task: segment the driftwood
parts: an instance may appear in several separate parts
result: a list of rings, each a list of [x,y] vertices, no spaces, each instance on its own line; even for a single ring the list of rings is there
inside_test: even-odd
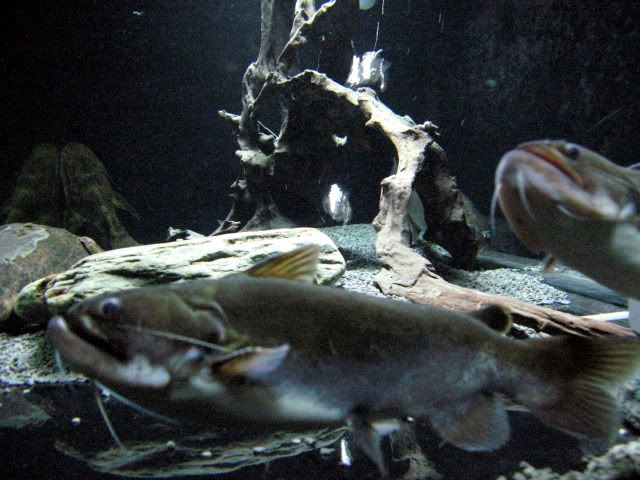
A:
[[[440,244],[450,252],[458,265],[467,266],[472,263],[482,239],[471,204],[448,173],[446,155],[434,140],[438,128],[430,122],[418,124],[407,117],[398,115],[385,106],[370,88],[352,89],[344,86],[353,58],[352,29],[359,12],[356,0],[338,0],[326,3],[316,10],[312,1],[303,1],[263,0],[261,48],[257,60],[248,67],[242,83],[242,114],[234,115],[223,111],[220,115],[237,125],[241,174],[231,188],[232,208],[214,234],[240,230],[258,230],[299,225],[316,226],[328,221],[322,211],[323,199],[332,184],[338,184],[349,193],[355,222],[371,222],[374,217],[379,236],[408,243],[413,240],[409,214],[409,199],[413,190],[424,207],[428,238]],[[314,70],[302,69],[312,63]],[[387,193],[380,198],[380,187]]]
[[[412,259],[419,265],[425,263],[420,261],[422,257],[409,248],[403,254],[390,257],[393,267],[388,266],[377,275],[376,282],[385,293],[399,295],[419,303],[428,304],[459,311],[471,312],[490,304],[497,304],[506,308],[511,312],[514,322],[550,334],[573,334],[587,336],[613,335],[624,336],[636,335],[631,329],[607,322],[577,316],[503,296],[486,294],[475,290],[454,285],[444,280],[426,268],[420,271],[411,263]],[[403,260],[399,262],[394,261],[399,258]]]

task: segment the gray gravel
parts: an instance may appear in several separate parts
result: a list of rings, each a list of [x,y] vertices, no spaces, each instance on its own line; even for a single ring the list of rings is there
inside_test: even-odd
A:
[[[85,377],[61,372],[56,363],[52,346],[47,340],[44,332],[38,332],[14,336],[0,333],[0,387],[17,386],[31,387],[37,384],[46,384],[79,381]]]
[[[640,441],[632,441],[627,443],[614,446],[604,455],[590,459],[583,471],[572,471],[562,474],[557,473],[548,468],[537,469],[525,462],[521,463],[522,470],[512,475],[509,480],[628,480],[640,478]],[[496,480],[506,480],[506,477],[502,476]]]
[[[487,293],[506,296],[539,305],[565,305],[570,303],[567,294],[562,291],[544,283],[542,276],[524,273],[519,270],[505,268],[481,271],[471,271],[459,270],[443,266],[438,269],[438,273],[446,280],[461,286],[478,290]],[[536,268],[527,268],[535,272]]]
[[[375,244],[375,230],[371,224],[356,224],[336,227],[330,227],[319,229],[333,240],[346,260],[348,269],[379,267],[380,264],[377,258]]]

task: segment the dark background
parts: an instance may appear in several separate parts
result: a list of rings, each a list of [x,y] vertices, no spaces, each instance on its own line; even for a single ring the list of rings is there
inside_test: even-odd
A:
[[[12,28],[2,34],[0,109],[0,204],[10,197],[19,168],[36,143],[80,141],[90,147],[106,165],[116,190],[129,200],[142,215],[140,223],[122,214],[122,219],[133,236],[144,242],[163,240],[168,225],[209,233],[228,212],[228,187],[239,172],[234,131],[217,116],[218,109],[240,112],[240,82],[245,69],[256,56],[259,46],[259,0],[200,0],[108,1],[6,1],[0,8]],[[450,156],[451,169],[461,187],[484,213],[488,211],[495,167],[501,155],[519,142],[543,137],[566,138],[597,150],[622,165],[639,162],[640,49],[640,2],[549,0],[386,0],[384,17],[380,15],[380,4],[358,18],[354,43],[360,53],[374,48],[376,24],[380,20],[378,45],[392,63],[388,89],[380,97],[399,114],[409,114],[417,123],[429,119],[442,128],[440,142]]]

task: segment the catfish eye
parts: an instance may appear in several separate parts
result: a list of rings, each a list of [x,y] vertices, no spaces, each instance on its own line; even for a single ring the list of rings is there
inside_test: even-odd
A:
[[[564,152],[565,156],[573,160],[577,160],[579,158],[580,154],[580,150],[577,145],[573,144],[566,144],[564,147]]]
[[[114,297],[110,297],[101,302],[99,306],[99,310],[100,314],[107,318],[111,317],[116,314],[119,310],[121,305],[120,301]]]

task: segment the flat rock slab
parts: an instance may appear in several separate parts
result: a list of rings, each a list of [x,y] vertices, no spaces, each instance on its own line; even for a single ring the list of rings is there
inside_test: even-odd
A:
[[[320,245],[320,256],[316,282],[324,284],[335,282],[345,272],[345,261],[335,244],[327,235],[314,228],[296,228],[253,232],[245,232],[167,243],[139,246],[113,250],[89,256],[77,263],[72,268],[54,276],[45,278],[30,284],[21,291],[15,306],[16,313],[30,323],[45,322],[50,314],[63,312],[72,304],[87,297],[110,291],[118,291],[144,286],[207,278],[219,278],[228,274],[245,270],[257,262],[267,257],[309,244]]]

